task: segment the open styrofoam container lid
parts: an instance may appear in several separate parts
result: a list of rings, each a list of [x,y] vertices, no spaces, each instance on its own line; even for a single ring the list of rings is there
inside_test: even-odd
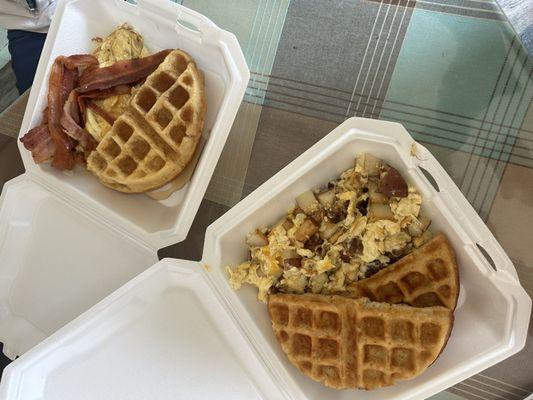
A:
[[[3,352],[12,359],[18,356],[156,262],[157,254],[151,249],[142,245],[133,238],[124,235],[95,215],[87,215],[70,203],[48,191],[24,175],[5,183],[0,201],[0,340],[4,345]]]
[[[151,53],[168,48],[179,48],[189,53],[195,61],[204,76],[207,107],[202,141],[204,145],[191,180],[182,188],[173,193],[168,199],[157,201],[143,194],[123,194],[103,186],[97,178],[80,166],[68,174],[56,170],[48,164],[36,164],[29,153],[19,141],[19,148],[26,171],[34,179],[52,191],[83,205],[88,211],[99,214],[112,224],[157,250],[185,239],[195,216],[228,136],[246,89],[250,74],[243,54],[235,35],[220,28],[206,17],[171,0],[139,0],[134,4],[121,0],[58,0],[55,12],[41,56],[21,127],[20,136],[24,135],[29,129],[40,124],[47,100],[49,72],[56,56],[89,53],[94,50],[93,38],[106,36],[118,26],[127,22],[143,36],[145,45]]]
[[[100,400],[191,399],[256,399],[281,398],[279,392],[263,365],[255,357],[248,343],[205,277],[207,273],[198,262],[164,259],[140,275],[4,369],[0,394],[1,399],[96,399]]]

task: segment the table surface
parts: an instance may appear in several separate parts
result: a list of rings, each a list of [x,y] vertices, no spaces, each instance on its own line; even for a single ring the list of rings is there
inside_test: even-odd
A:
[[[160,251],[160,256],[200,259],[205,227],[347,118],[355,115],[399,122],[440,161],[508,253],[516,267],[523,286],[533,296],[533,254],[530,250],[533,218],[533,63],[496,4],[490,0],[388,0],[264,0],[183,0],[184,4],[208,16],[221,27],[236,33],[251,71],[251,80],[229,138],[187,240]],[[533,391],[533,329],[531,324],[526,348],[515,356],[433,397],[437,399],[507,400],[527,398]],[[14,137],[18,134],[27,96],[23,96],[0,116],[0,185],[24,171]]]

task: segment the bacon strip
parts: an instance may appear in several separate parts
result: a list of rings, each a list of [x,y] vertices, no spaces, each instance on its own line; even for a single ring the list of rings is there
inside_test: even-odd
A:
[[[86,100],[93,99],[104,99],[116,95],[131,94],[131,86],[127,85],[119,85],[108,89],[97,90],[78,95],[78,105],[83,122],[85,125],[86,111],[87,106],[86,104]]]
[[[80,125],[85,117],[87,99],[100,99],[116,95],[131,93],[131,84],[142,81],[156,69],[172,50],[165,50],[151,56],[133,60],[120,61],[108,67],[98,68],[98,61],[94,56],[82,54],[65,57],[57,57],[52,66],[49,78],[48,99],[48,105],[43,114],[43,120],[42,124],[28,132],[21,140],[25,147],[30,150],[36,163],[40,163],[52,159],[52,166],[61,170],[72,169],[76,161],[75,147],[78,142],[86,150],[93,150],[98,142],[84,129]],[[115,119],[95,104],[87,105],[112,125]]]
[[[55,152],[55,144],[50,135],[47,125],[40,125],[27,132],[20,140],[26,149],[30,151],[34,160],[37,164],[45,162],[51,159]]]
[[[97,67],[99,63],[96,57],[92,55],[86,54],[81,54],[77,55],[72,55],[64,58],[64,64],[67,69],[74,69],[79,68],[83,69],[88,68]]]
[[[116,62],[112,65],[107,67],[92,69],[83,73],[80,79],[77,90],[81,93],[85,93],[93,90],[104,89],[119,85],[135,83],[145,78],[153,72],[161,63],[172,50],[164,50],[153,55],[147,57],[131,60],[125,60]]]
[[[115,118],[110,114],[106,111],[93,102],[92,103],[91,101],[87,103],[87,108],[88,108],[97,114],[105,120],[108,124],[112,126],[115,122]]]
[[[47,118],[50,135],[55,144],[55,151],[52,162],[52,166],[62,170],[69,170],[73,168],[75,162],[73,152],[75,145],[75,141],[62,130],[60,122],[64,104],[75,83],[75,71],[69,70],[65,68],[63,63],[64,57],[57,57],[52,66],[49,79],[48,104]]]
[[[80,118],[77,99],[78,95],[76,91],[72,90],[64,106],[60,122],[66,134],[80,143],[84,150],[91,151],[97,146],[96,140],[84,129],[80,125]]]

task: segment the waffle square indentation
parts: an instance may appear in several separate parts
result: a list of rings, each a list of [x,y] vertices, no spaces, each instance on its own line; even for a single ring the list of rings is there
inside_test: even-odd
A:
[[[414,370],[414,357],[413,350],[405,348],[393,348],[391,356],[391,366],[404,370]]]
[[[385,330],[384,326],[384,322],[382,319],[374,317],[365,317],[361,319],[361,325],[363,333],[367,336],[371,338],[376,338],[383,339]]]
[[[108,155],[113,158],[115,158],[120,154],[121,150],[120,146],[111,138],[108,138],[102,145],[102,151]]]
[[[143,139],[139,137],[135,137],[135,138],[131,140],[128,144],[128,146],[134,158],[138,160],[143,160],[146,156],[150,150],[150,145]]]
[[[319,338],[317,344],[316,355],[320,360],[336,358],[339,356],[339,345],[337,341],[331,339],[323,338]]]
[[[423,346],[431,346],[437,344],[439,339],[441,327],[439,325],[432,323],[422,323],[420,330],[420,340]]]
[[[117,165],[118,167],[122,172],[125,176],[129,176],[137,167],[137,163],[131,157],[126,155],[126,156],[122,157],[117,161]]]
[[[276,325],[286,326],[288,325],[289,317],[289,310],[287,306],[286,305],[282,305],[276,304],[278,305],[272,305],[270,308],[271,313],[271,317],[273,321]]]
[[[380,300],[389,303],[397,303],[403,300],[403,294],[401,290],[397,284],[393,282],[388,282],[388,283],[377,288],[377,292]]]
[[[427,286],[430,283],[426,276],[419,272],[413,271],[408,274],[401,279],[402,283],[406,286],[409,293],[413,293],[416,290],[421,287]]]
[[[439,258],[436,259],[431,261],[427,264],[427,265],[430,275],[435,281],[439,281],[446,278],[447,277],[449,272],[443,260]]]
[[[311,328],[312,322],[312,311],[307,309],[301,308],[297,308],[294,323],[295,328],[296,327],[302,327]]]
[[[173,89],[169,92],[168,98],[169,102],[177,109],[180,110],[189,99],[189,94],[182,86],[178,86]]]
[[[175,82],[175,78],[174,78],[168,74],[163,72],[161,72],[156,75],[152,81],[152,85],[155,89],[161,93],[163,93],[169,89],[174,83]]]
[[[292,346],[292,350],[296,356],[306,356],[308,357],[311,356],[312,344],[311,337],[298,333],[293,334]]]
[[[120,120],[115,123],[114,128],[117,135],[124,143],[127,142],[132,135],[134,130],[133,129],[130,125],[125,122],[121,120]]]
[[[156,121],[162,129],[165,129],[173,119],[172,113],[168,110],[163,107],[160,109],[156,111],[154,116]]]
[[[341,323],[338,314],[328,311],[320,311],[316,317],[315,324],[317,328],[327,332],[333,333],[339,331],[341,327]]]
[[[376,345],[364,345],[364,363],[373,363],[382,364],[386,362],[387,352],[386,348],[382,346]]]
[[[392,320],[389,324],[389,333],[391,338],[395,341],[404,341],[411,342],[414,338],[414,325],[411,321],[405,320]]]
[[[135,100],[137,105],[140,109],[146,113],[148,113],[155,104],[157,99],[155,93],[150,89],[146,88],[142,88],[137,94]]]

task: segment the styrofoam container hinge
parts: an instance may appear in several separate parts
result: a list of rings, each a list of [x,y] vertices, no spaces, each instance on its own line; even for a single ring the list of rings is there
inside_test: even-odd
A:
[[[125,227],[115,223],[112,219],[108,219],[91,207],[85,207],[67,192],[59,186],[55,185],[47,180],[46,176],[34,173],[34,171],[30,170],[25,173],[29,178],[46,189],[48,191],[58,198],[66,203],[73,209],[80,213],[117,232],[122,236],[134,241],[141,247],[157,254],[158,248],[152,244],[144,240],[141,236],[132,234],[132,232],[125,228]]]

